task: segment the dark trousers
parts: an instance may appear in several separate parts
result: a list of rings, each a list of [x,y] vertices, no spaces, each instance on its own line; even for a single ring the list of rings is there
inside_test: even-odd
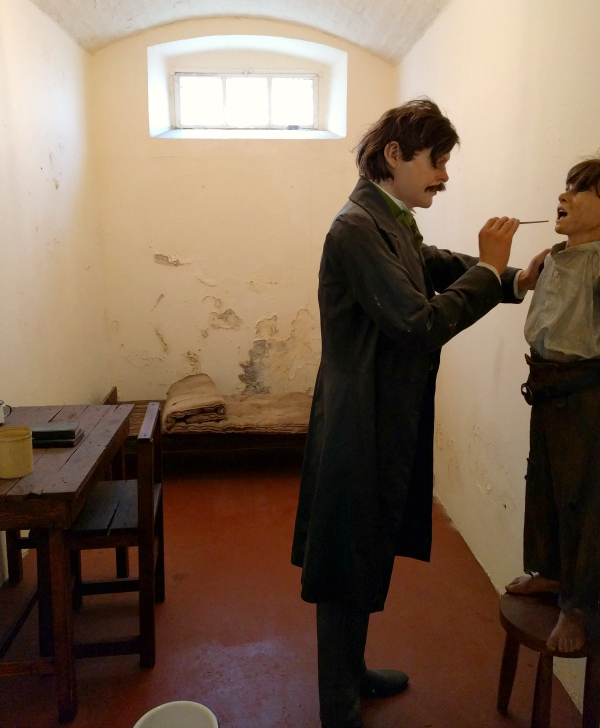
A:
[[[566,396],[533,404],[531,413],[530,446],[526,483],[524,546],[524,566],[526,572],[537,572],[542,576],[560,581],[559,604],[565,609],[580,608],[587,612],[598,612],[600,593],[600,549],[597,544],[600,528],[600,386],[572,392]],[[600,365],[598,359],[561,364],[530,359],[530,385],[534,391],[562,384]]]
[[[362,728],[360,715],[360,684],[366,670],[364,655],[370,613],[366,612],[357,612],[338,602],[317,603],[318,672],[319,681],[320,717],[324,728]]]
[[[360,707],[360,684],[366,670],[364,655],[370,613],[357,611],[339,602],[317,603],[317,629],[320,712],[323,728],[361,728]],[[382,557],[381,570],[382,592],[375,601],[375,609],[383,609],[392,574],[396,553],[408,553],[428,561],[431,547],[431,516],[433,481],[433,433],[436,366],[430,373],[428,384],[424,392],[419,421],[417,443],[409,488],[404,509],[404,516],[399,523],[390,522],[387,530],[389,542]]]

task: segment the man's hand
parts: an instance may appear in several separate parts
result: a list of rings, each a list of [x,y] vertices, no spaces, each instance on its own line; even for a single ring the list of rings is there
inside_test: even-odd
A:
[[[501,217],[501,218],[494,217],[487,221],[479,233],[479,240],[480,262],[491,265],[497,270],[499,274],[502,274],[506,268],[509,260],[512,240],[515,233],[519,226],[519,221],[514,218]]]
[[[544,265],[544,260],[551,249],[545,249],[534,257],[525,270],[520,271],[517,285],[520,293],[524,294],[527,290],[534,290]]]

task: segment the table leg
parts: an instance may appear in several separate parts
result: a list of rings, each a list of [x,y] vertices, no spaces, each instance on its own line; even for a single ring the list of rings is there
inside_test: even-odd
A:
[[[30,533],[35,540],[37,563],[38,591],[38,622],[40,655],[45,658],[54,656],[53,637],[51,575],[51,569],[47,531],[40,529]]]
[[[114,457],[111,463],[111,467],[112,477],[113,480],[122,480],[126,479],[125,470],[125,458],[124,445],[122,445],[117,452]]]
[[[69,558],[64,529],[50,529],[49,534],[49,555],[51,575],[52,612],[53,624],[55,663],[57,684],[59,717],[59,722],[66,723],[73,720],[77,711],[77,700],[74,655],[73,618],[71,604]]]
[[[20,536],[20,530],[9,530],[5,532],[6,540],[6,544],[9,580],[9,584],[17,584],[21,582],[23,578],[22,553],[18,540]]]

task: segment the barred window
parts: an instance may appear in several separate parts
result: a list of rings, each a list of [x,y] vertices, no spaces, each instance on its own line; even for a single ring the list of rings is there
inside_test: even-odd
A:
[[[317,128],[318,111],[317,74],[263,73],[259,72],[212,74],[205,73],[175,72],[174,79],[177,129],[263,129],[308,130]]]

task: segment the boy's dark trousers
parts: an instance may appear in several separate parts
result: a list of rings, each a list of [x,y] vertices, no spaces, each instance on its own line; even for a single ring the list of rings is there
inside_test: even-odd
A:
[[[524,540],[524,564],[526,572],[537,572],[544,577],[561,581],[559,601],[561,608],[579,608],[589,613],[598,611],[600,592],[600,550],[597,545],[600,525],[600,359],[565,363],[556,363],[533,357],[528,359],[530,367],[529,389],[532,396],[530,435],[530,452],[527,471]],[[594,387],[593,380],[597,374],[599,383]]]

